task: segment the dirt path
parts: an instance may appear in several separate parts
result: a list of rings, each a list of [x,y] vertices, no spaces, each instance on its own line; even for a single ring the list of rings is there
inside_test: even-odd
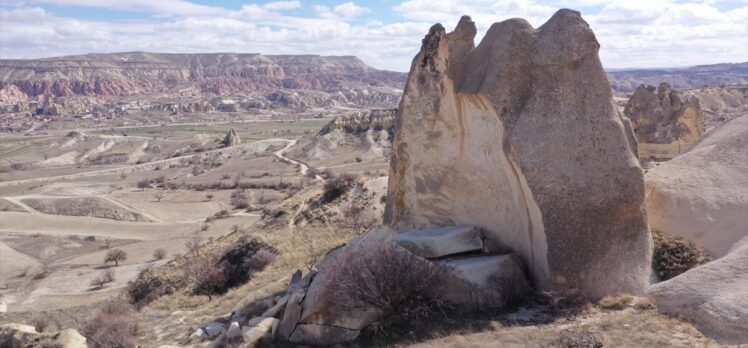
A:
[[[290,148],[296,144],[297,140],[298,139],[288,140],[287,145],[283,148],[273,153],[275,157],[279,158],[282,161],[290,163],[295,165],[299,165],[300,175],[305,176],[309,170],[309,166],[303,162],[295,160],[285,156],[285,152]],[[323,180],[319,175],[315,175],[315,180]]]
[[[2,197],[5,199],[21,207],[27,211],[28,212],[36,214],[41,214],[40,212],[36,210],[22,202],[20,198],[25,198],[21,196],[17,196],[19,197]]]

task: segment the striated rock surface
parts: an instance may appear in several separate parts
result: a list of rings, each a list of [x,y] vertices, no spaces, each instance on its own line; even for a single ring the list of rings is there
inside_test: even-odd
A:
[[[748,235],[748,116],[740,116],[724,123],[708,133],[685,153],[648,171],[645,176],[648,217],[650,227],[693,242],[702,247],[713,257],[722,257],[737,242]]]
[[[374,69],[354,56],[283,55],[240,54],[230,53],[192,54],[168,54],[137,52],[126,53],[94,54],[31,60],[0,60],[0,88],[12,84],[29,96],[48,95],[61,96],[84,95],[122,95],[171,91],[176,88],[183,90],[193,86],[202,93],[226,95],[239,92],[272,91],[279,88],[321,90],[346,90],[339,85],[349,83],[373,86],[402,86],[405,74]]]
[[[690,144],[698,140],[704,132],[704,117],[698,99],[692,98],[685,100],[666,83],[662,83],[657,87],[640,85],[632,95],[624,109],[624,114],[631,120],[638,142],[643,143],[672,144]]]
[[[441,25],[434,25],[423,40],[421,50],[413,61],[401,104],[393,144],[385,223],[396,230],[465,224],[478,226],[486,230],[485,241],[488,251],[515,250],[528,267],[536,286],[541,289],[578,288],[587,296],[598,297],[621,292],[641,293],[646,286],[650,270],[651,240],[646,220],[642,172],[635,154],[636,142],[629,121],[618,112],[613,102],[610,87],[598,56],[599,45],[592,31],[577,11],[560,10],[540,28],[534,29],[525,20],[513,19],[493,24],[480,44],[472,49],[475,25],[464,16],[453,33],[447,34]]]
[[[655,300],[656,305],[659,310],[685,319],[692,322],[703,332],[723,344],[748,344],[748,297],[745,292],[748,287],[748,237],[735,244],[726,256],[702,266],[695,268],[667,281],[653,285],[648,292]]]

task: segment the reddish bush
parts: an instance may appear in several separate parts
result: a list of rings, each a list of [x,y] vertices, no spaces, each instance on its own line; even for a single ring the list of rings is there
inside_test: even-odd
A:
[[[88,346],[95,348],[107,348],[111,347],[120,348],[129,348],[135,346],[135,338],[138,332],[137,320],[133,315],[132,309],[126,304],[118,302],[112,302],[104,306],[102,310],[88,319],[83,328],[82,333],[86,336]]]

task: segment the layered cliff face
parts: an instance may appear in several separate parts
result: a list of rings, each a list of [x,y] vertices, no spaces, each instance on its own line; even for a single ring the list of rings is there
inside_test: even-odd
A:
[[[397,230],[462,224],[479,226],[486,230],[486,246],[495,253],[510,248],[522,256],[538,289],[576,288],[592,298],[620,292],[640,293],[648,282],[651,253],[650,236],[646,220],[642,172],[635,155],[636,143],[629,121],[618,112],[613,102],[610,87],[598,56],[599,45],[587,23],[575,11],[561,10],[540,28],[534,29],[525,20],[513,19],[493,24],[479,45],[474,47],[475,23],[463,16],[454,32],[447,34],[441,25],[435,25],[424,39],[420,53],[414,58],[400,107],[393,144],[385,223]]]
[[[704,132],[704,116],[697,98],[684,99],[666,83],[662,83],[657,87],[640,85],[633,94],[624,109],[624,113],[631,121],[638,141],[642,143],[673,144],[690,144],[696,141]]]
[[[60,96],[84,95],[88,96],[125,95],[144,93],[172,93],[193,87],[203,94],[227,94],[253,92],[267,92],[278,88],[329,91],[338,91],[349,85],[402,87],[406,74],[374,69],[355,57],[348,56],[276,55],[218,53],[212,54],[162,54],[137,52],[132,53],[98,54],[31,60],[0,60],[0,88],[12,84],[29,96],[47,95]]]

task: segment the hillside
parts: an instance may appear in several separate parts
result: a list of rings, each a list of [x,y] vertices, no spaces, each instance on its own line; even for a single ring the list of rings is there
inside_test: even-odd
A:
[[[607,71],[608,78],[614,91],[621,92],[633,92],[640,84],[651,85],[657,85],[662,82],[667,82],[675,89],[701,88],[705,86],[736,85],[748,83],[748,62],[741,63],[727,63],[708,65],[702,65],[685,68],[675,68],[627,70]]]
[[[275,55],[224,53],[194,54],[175,54],[132,52],[128,53],[96,54],[26,60],[0,60],[0,88],[13,83],[24,93],[30,96],[42,95],[67,96],[79,95],[94,96],[119,95],[160,92],[177,92],[189,90],[210,94],[226,94],[269,91],[279,88],[331,91],[350,85],[402,87],[406,74],[374,69],[354,56]]]

